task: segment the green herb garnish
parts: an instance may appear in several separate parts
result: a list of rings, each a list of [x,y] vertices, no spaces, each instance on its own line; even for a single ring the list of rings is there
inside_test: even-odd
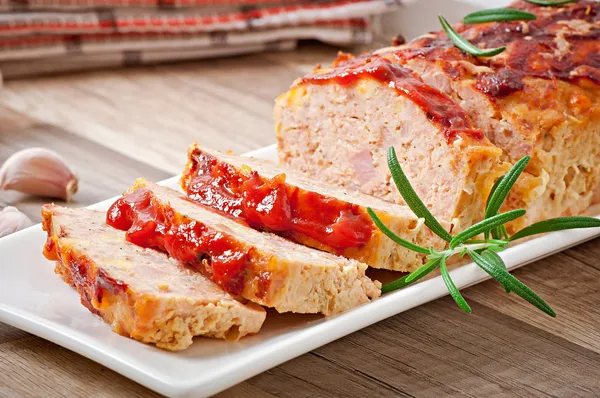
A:
[[[440,15],[439,20],[444,30],[448,36],[452,41],[456,47],[469,54],[480,57],[490,57],[498,54],[504,51],[506,48],[505,46],[492,49],[481,49],[471,43],[466,39],[456,32],[444,17]]]
[[[405,287],[417,281],[439,267],[444,282],[457,305],[466,312],[472,312],[470,307],[452,280],[446,264],[448,259],[456,255],[467,255],[481,268],[504,287],[507,293],[513,292],[550,316],[555,317],[555,312],[547,303],[528,287],[508,272],[505,264],[497,252],[503,250],[514,240],[546,232],[570,229],[600,227],[600,219],[580,216],[556,218],[535,223],[510,236],[505,227],[506,223],[519,218],[526,214],[526,210],[520,209],[498,213],[509,193],[529,161],[529,157],[525,157],[517,162],[506,175],[498,179],[488,197],[484,219],[453,236],[439,223],[416,194],[398,162],[394,148],[390,147],[388,151],[388,166],[398,189],[404,200],[417,216],[424,219],[426,224],[434,233],[447,242],[444,250],[439,251],[432,248],[425,248],[403,239],[386,227],[370,207],[368,213],[376,226],[388,237],[405,248],[427,255],[427,262],[415,271],[393,282],[383,285],[381,292],[385,293]],[[482,234],[485,239],[473,239]]]
[[[538,0],[525,0],[526,2],[537,5],[542,6],[558,6],[570,3],[574,3],[578,0],[564,0],[558,1]]]
[[[471,13],[464,17],[463,22],[466,24],[475,24],[491,22],[510,21],[536,20],[536,15],[531,13],[519,10],[507,8],[498,8],[496,9],[488,9]]]

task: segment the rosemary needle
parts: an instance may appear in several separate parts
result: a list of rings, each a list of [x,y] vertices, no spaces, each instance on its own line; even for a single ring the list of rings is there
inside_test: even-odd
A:
[[[505,46],[492,49],[481,49],[471,43],[466,39],[456,32],[444,17],[440,15],[439,20],[444,30],[448,36],[452,41],[454,45],[463,51],[472,55],[480,57],[489,57],[494,56],[504,51],[506,48]]]
[[[491,22],[513,21],[536,20],[536,15],[525,11],[507,8],[496,8],[473,12],[464,17],[463,22],[466,24],[475,24]]]

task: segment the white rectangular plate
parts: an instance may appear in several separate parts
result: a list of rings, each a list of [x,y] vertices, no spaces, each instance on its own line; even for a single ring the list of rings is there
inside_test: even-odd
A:
[[[235,343],[197,337],[191,348],[183,352],[172,353],[114,334],[109,327],[80,304],[78,294],[53,273],[54,265],[41,255],[46,236],[39,224],[0,240],[0,322],[4,322],[49,340],[96,361],[149,388],[169,396],[207,396],[218,392],[283,362],[386,318],[445,295],[447,291],[440,276],[390,294],[346,313],[330,318],[315,316],[270,313],[260,333]],[[553,233],[510,248],[501,254],[509,268],[513,269],[597,236],[600,232],[595,229]],[[488,275],[473,264],[467,264],[450,272],[459,289],[485,280]],[[252,156],[269,159],[276,159],[276,148],[272,146],[254,152]],[[104,211],[115,199],[109,199],[91,207]],[[177,177],[162,182],[166,186],[177,187]]]

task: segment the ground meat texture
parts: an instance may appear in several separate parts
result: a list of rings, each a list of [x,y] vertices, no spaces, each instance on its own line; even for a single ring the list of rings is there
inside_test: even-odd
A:
[[[49,235],[43,252],[49,260],[56,262],[55,272],[78,292],[83,305],[110,325],[114,331],[122,335],[169,350],[181,350],[191,346],[193,337],[199,335],[234,340],[259,331],[267,314],[259,305],[242,303],[219,287],[201,274],[155,250],[141,248],[125,240],[125,233],[105,224],[105,213],[86,209],[69,209],[47,204],[43,209],[43,226]]]
[[[531,156],[530,164],[510,195],[506,208],[525,207],[528,211],[527,216],[510,225],[512,229],[543,219],[580,213],[590,205],[600,178],[597,162],[600,151],[600,114],[598,77],[600,73],[600,3],[590,0],[583,0],[559,7],[540,7],[519,0],[510,7],[535,13],[538,20],[466,25],[458,24],[455,28],[470,41],[484,47],[507,46],[507,51],[491,58],[476,58],[457,49],[443,32],[427,34],[403,45],[381,49],[354,59],[346,54],[343,61],[333,63],[338,71],[350,66],[358,59],[385,59],[409,69],[426,84],[447,96],[465,112],[472,126],[486,134],[488,151],[498,150],[498,160],[493,160],[493,170],[509,167],[524,156]],[[355,172],[348,165],[355,154],[367,149],[373,155],[373,169],[386,173],[383,159],[376,154],[394,144],[404,168],[417,168],[408,175],[436,215],[461,217],[463,226],[481,218],[481,208],[472,204],[487,196],[488,183],[471,186],[454,172],[464,164],[474,165],[477,161],[469,155],[462,159],[451,150],[438,151],[440,136],[431,122],[426,145],[416,145],[415,130],[424,135],[418,121],[420,112],[401,112],[408,97],[401,99],[402,93],[391,94],[385,84],[366,83],[363,79],[350,88],[332,82],[329,88],[317,88],[297,82],[290,91],[279,98],[275,111],[281,161],[304,170],[316,178],[321,178],[388,199],[390,195],[385,188],[389,180],[372,178],[373,184],[359,181]],[[459,190],[479,198],[468,203],[446,186],[446,177],[451,177]],[[439,174],[424,160],[430,157],[437,159]],[[480,179],[494,173],[478,167]],[[332,145],[340,149],[339,154],[327,149]],[[469,154],[478,153],[471,141]],[[314,73],[330,73],[332,69],[324,68]],[[426,178],[429,187],[420,188]]]

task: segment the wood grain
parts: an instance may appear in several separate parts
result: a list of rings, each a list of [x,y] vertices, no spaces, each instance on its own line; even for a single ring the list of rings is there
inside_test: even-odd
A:
[[[599,239],[518,270],[514,274],[537,291],[558,311],[556,320],[544,316],[513,294],[508,295],[494,282],[482,283],[464,291],[475,313],[465,316],[448,297],[398,315],[274,368],[219,394],[220,397],[361,397],[528,396],[589,397],[600,396],[600,252]],[[158,180],[178,172],[185,161],[185,147],[194,140],[218,149],[245,152],[274,142],[271,114],[273,99],[288,87],[292,80],[317,64],[329,62],[337,49],[311,43],[290,54],[275,53],[147,68],[138,68],[7,82],[0,94],[0,162],[18,149],[36,145],[54,149],[67,158],[81,178],[81,190],[71,205],[85,205],[119,194],[139,175]],[[105,368],[74,353],[9,326],[0,324],[0,397],[88,397],[155,396],[150,391]],[[0,205],[14,204],[37,220],[42,200],[10,192],[0,192]]]
[[[600,329],[598,325],[600,318],[600,269],[598,268],[600,243],[597,239],[579,247],[527,266],[512,273],[518,278],[547,300],[557,313],[557,318],[553,319],[537,311],[531,309],[529,305],[517,296],[513,294],[507,296],[503,289],[492,281],[477,285],[466,291],[466,300],[475,300],[499,311],[573,342],[596,352],[600,352]],[[581,257],[584,262],[573,257]]]
[[[446,297],[389,319],[339,340],[262,374],[219,395],[221,397],[242,397],[248,384],[276,396],[298,396],[304,393],[322,396],[459,396],[476,397],[487,396],[538,397],[555,396],[574,397],[595,396],[600,393],[600,380],[594,376],[600,369],[600,355],[536,327],[472,301],[473,314],[467,315],[461,312],[450,298]]]
[[[0,396],[11,397],[69,397],[154,397],[158,395],[98,364],[54,344],[33,336],[29,336],[0,344]]]
[[[301,48],[300,56],[283,54],[255,55],[145,68],[137,68],[64,76],[12,81],[0,91],[0,103],[49,125],[54,125],[143,163],[152,165],[173,174],[180,172],[185,160],[183,154],[192,141],[221,150],[230,150],[241,153],[275,143],[272,116],[274,98],[285,91],[296,77],[319,62],[329,62],[337,52],[334,48],[313,45]],[[289,68],[290,63],[298,66]]]
[[[5,161],[12,154],[20,150],[34,146],[38,146],[54,150],[63,156],[79,178],[79,191],[68,205],[73,206],[86,206],[107,198],[119,195],[130,186],[135,178],[143,176],[155,181],[159,181],[171,176],[171,174],[146,164],[141,163],[108,148],[69,132],[61,128],[38,121],[28,116],[0,107],[0,163]],[[47,203],[49,199],[32,197],[13,191],[0,191],[0,206],[11,205],[17,207],[35,221],[41,221],[40,210],[42,204]]]

